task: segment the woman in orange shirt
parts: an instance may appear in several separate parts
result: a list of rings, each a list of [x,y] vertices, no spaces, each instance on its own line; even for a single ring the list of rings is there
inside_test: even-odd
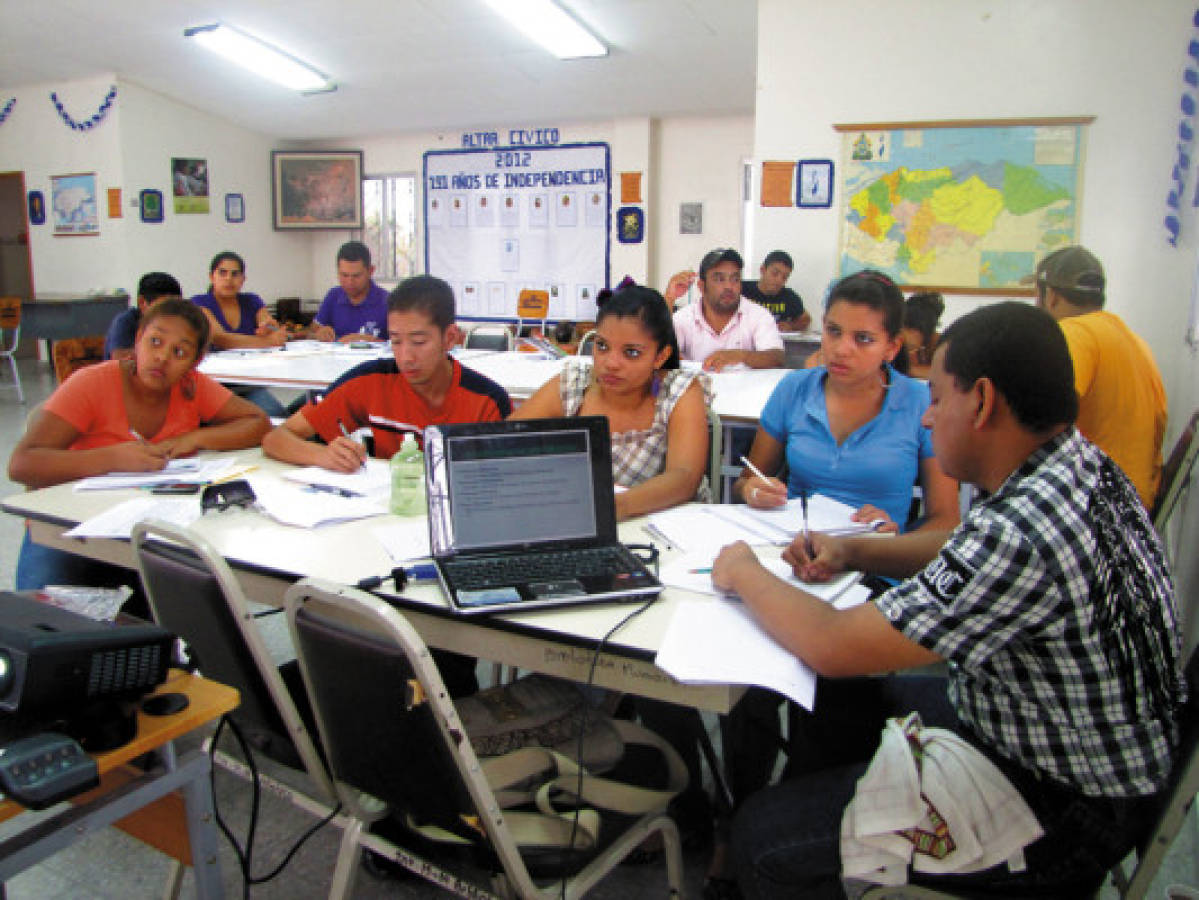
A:
[[[109,361],[77,371],[57,389],[34,418],[9,460],[8,477],[33,489],[115,471],[158,471],[172,458],[191,455],[200,450],[234,450],[258,445],[270,424],[260,409],[196,370],[209,340],[209,324],[203,312],[186,300],[166,298],[145,311],[139,327],[132,360]],[[51,583],[96,585],[127,582],[131,572],[32,544],[27,532],[17,565],[17,589],[36,589]]]

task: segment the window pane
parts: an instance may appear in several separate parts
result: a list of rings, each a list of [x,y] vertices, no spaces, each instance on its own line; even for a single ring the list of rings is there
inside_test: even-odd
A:
[[[364,228],[359,238],[369,247],[376,266],[376,280],[396,281],[414,274],[416,270],[415,225],[415,175],[386,175],[364,178]]]

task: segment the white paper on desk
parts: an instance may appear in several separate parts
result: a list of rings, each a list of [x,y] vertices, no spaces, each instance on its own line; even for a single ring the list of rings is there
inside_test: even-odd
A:
[[[814,706],[816,676],[808,666],[782,647],[763,631],[746,608],[737,601],[704,599],[679,601],[655,659],[657,666],[684,683],[752,684],[769,688],[783,694],[810,711]]]
[[[365,465],[351,473],[344,473],[313,466],[284,471],[282,478],[304,484],[318,484],[352,491],[366,497],[374,497],[388,492],[390,487],[390,478],[387,460],[369,458],[365,460]]]
[[[721,592],[712,584],[710,569],[713,562],[713,555],[709,553],[689,553],[674,559],[660,568],[659,579],[666,585],[719,596]],[[793,574],[790,566],[779,557],[761,560],[763,567],[787,583],[800,588],[827,602],[834,602],[861,579],[861,572],[846,572],[828,582],[818,583],[804,582]]]
[[[651,514],[648,518],[647,531],[667,542],[677,549],[689,552],[709,552],[709,563],[719,548],[740,540],[752,544],[773,543],[773,538],[764,537],[760,530],[748,528],[733,518],[716,515],[717,510],[729,506],[722,504],[687,504]]]
[[[758,509],[742,504],[715,504],[705,508],[711,513],[735,523],[739,527],[757,534],[763,539],[776,544],[787,544],[804,529],[804,518],[801,498],[790,498],[784,506],[773,509]],[[808,500],[808,531],[842,535],[872,532],[875,528],[875,522],[854,522],[851,517],[856,510],[851,506],[821,494],[812,494]]]
[[[428,558],[431,554],[427,521],[424,517],[402,518],[397,517],[394,521],[373,529],[372,533],[384,548],[393,562],[401,563]]]
[[[311,528],[319,525],[365,518],[386,513],[385,504],[378,499],[366,497],[345,498],[328,492],[312,492],[301,487],[267,477],[251,477],[248,480],[256,496],[258,503],[267,515],[283,524]]]
[[[129,499],[83,522],[64,534],[68,537],[129,539],[134,525],[148,518],[157,518],[185,528],[200,518],[201,510],[198,496],[178,497],[144,496]]]
[[[182,482],[202,484],[222,477],[235,466],[235,460],[220,458],[204,460],[190,458],[168,460],[164,468],[153,472],[129,473],[115,473],[81,479],[73,487],[74,491],[103,490],[152,486],[160,484]]]

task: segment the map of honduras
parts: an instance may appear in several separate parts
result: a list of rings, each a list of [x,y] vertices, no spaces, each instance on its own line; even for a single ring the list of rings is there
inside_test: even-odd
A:
[[[1074,241],[1081,139],[1079,125],[904,129],[845,133],[847,158],[843,160],[845,209],[842,225],[841,274],[872,268],[886,272],[899,283],[988,289],[1018,287],[1020,279],[1032,272],[1038,257]]]

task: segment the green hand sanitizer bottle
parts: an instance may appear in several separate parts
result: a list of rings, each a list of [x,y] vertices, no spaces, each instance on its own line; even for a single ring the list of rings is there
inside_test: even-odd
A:
[[[389,464],[391,486],[389,510],[392,514],[404,516],[422,515],[426,513],[424,455],[412,434],[406,434],[400,449],[392,457]]]

